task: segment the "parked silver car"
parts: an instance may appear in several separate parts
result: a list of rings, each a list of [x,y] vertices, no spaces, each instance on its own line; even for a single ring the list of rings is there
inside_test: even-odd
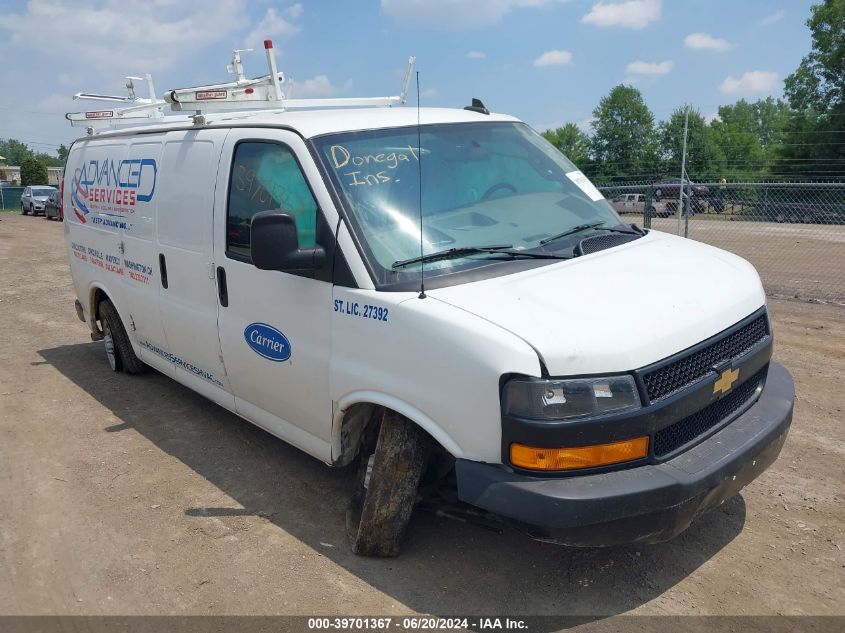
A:
[[[45,213],[45,204],[51,193],[58,191],[55,187],[47,186],[27,186],[21,197],[21,213],[25,215],[31,213],[34,215]]]

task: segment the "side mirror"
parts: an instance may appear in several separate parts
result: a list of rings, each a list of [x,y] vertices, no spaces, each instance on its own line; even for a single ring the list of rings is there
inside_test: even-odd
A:
[[[253,263],[258,269],[283,271],[319,269],[324,263],[326,256],[325,250],[320,246],[306,249],[299,248],[295,218],[290,214],[274,210],[258,212],[253,216],[250,229],[251,241],[251,254]]]

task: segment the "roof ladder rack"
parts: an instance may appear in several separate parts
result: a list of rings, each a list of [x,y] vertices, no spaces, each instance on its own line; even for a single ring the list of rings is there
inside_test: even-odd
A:
[[[163,111],[167,104],[164,100],[156,99],[153,81],[149,73],[142,77],[128,76],[126,86],[127,96],[119,96],[88,93],[77,93],[72,97],[77,100],[88,100],[127,103],[132,104],[123,108],[103,109],[72,113],[68,113],[64,116],[75,127],[86,127],[89,135],[94,133],[95,129],[111,127],[120,124],[157,121],[165,119]],[[145,98],[138,97],[135,92],[134,81],[146,81],[149,97]]]
[[[294,99],[289,98],[294,84],[277,69],[272,40],[265,40],[264,45],[270,74],[253,79],[245,78],[241,54],[253,49],[238,49],[233,51],[231,64],[226,69],[235,76],[235,81],[169,90],[162,99],[156,98],[151,77],[127,77],[127,97],[79,93],[73,98],[130,103],[127,107],[65,114],[73,126],[87,127],[90,135],[98,128],[144,122],[185,121],[201,127],[208,122],[207,115],[218,112],[251,111],[256,110],[278,112],[294,109],[349,107],[388,107],[404,104],[416,57],[410,56],[400,95],[383,97]],[[150,98],[138,98],[135,94],[133,80],[146,80]],[[176,112],[185,112],[184,116],[164,116],[165,106]]]

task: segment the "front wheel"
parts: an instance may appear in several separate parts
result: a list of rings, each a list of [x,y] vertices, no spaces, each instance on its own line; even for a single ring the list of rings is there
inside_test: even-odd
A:
[[[27,215],[27,211],[25,206],[23,205],[25,204],[21,204],[21,214],[23,215]]]
[[[107,360],[112,370],[116,372],[124,371],[130,374],[139,374],[146,370],[146,366],[135,354],[128,336],[120,318],[112,303],[108,299],[99,303],[99,311]]]
[[[383,416],[376,441],[364,441],[361,451],[357,484],[347,516],[347,526],[354,553],[361,556],[394,557],[400,553],[401,545],[417,496],[420,478],[426,466],[430,448],[430,440],[427,434],[408,419],[392,411],[386,411]]]

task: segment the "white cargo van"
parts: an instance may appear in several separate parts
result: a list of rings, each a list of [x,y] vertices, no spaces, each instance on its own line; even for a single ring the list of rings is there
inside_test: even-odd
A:
[[[513,117],[491,114],[478,104],[470,109],[369,108],[326,111],[257,112],[95,134],[72,144],[64,182],[65,232],[79,315],[104,346],[111,369],[135,374],[150,366],[330,465],[360,464],[348,521],[353,551],[369,555],[396,555],[423,476],[454,481],[459,500],[503,517],[544,538],[582,547],[669,539],[684,530],[697,515],[732,496],[776,460],[792,418],[793,384],[787,371],[772,360],[772,333],[763,289],[754,267],[733,254],[690,240],[625,224],[587,178],[537,133]]]

